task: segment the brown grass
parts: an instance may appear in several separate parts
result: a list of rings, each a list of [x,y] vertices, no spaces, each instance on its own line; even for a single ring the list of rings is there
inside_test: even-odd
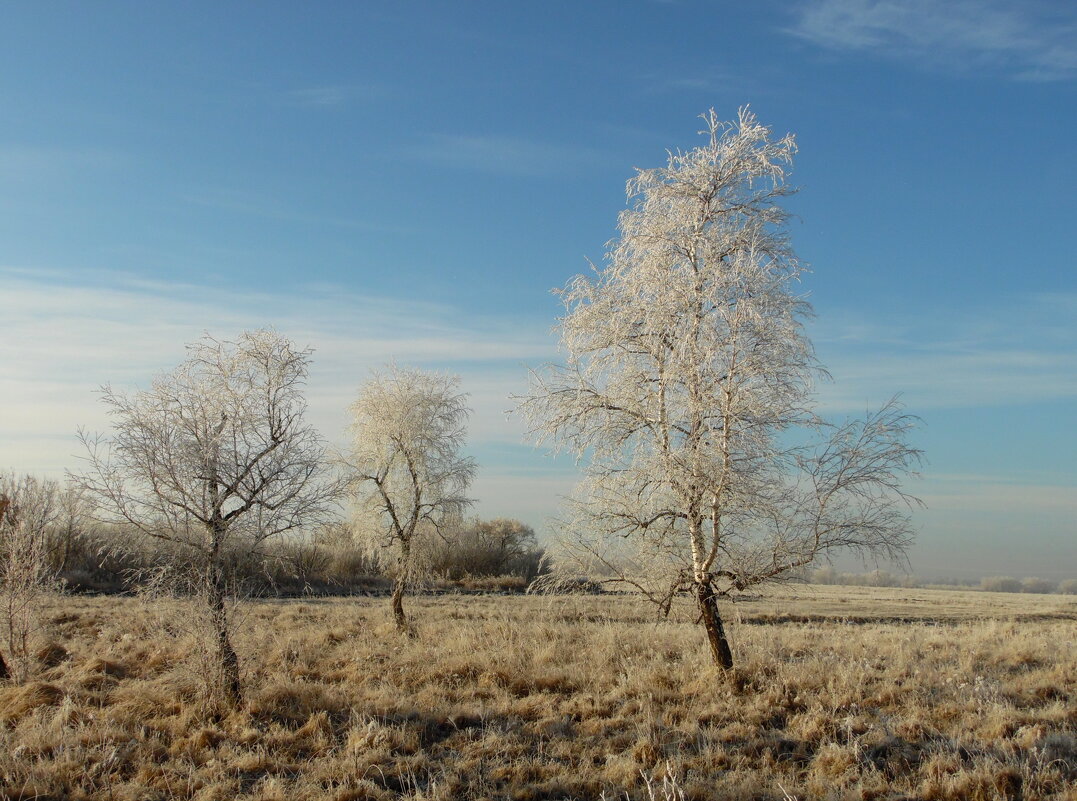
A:
[[[197,649],[178,625],[171,636],[159,616],[134,599],[68,598],[56,604],[33,683],[0,689],[0,797],[7,799],[438,799],[759,798],[1077,799],[1077,602],[1063,597],[880,589],[796,587],[729,609],[738,667],[730,677],[715,671],[690,613],[657,625],[649,608],[630,596],[545,598],[489,596],[413,598],[409,604],[422,633],[416,641],[395,635],[383,599],[258,602],[251,605],[236,643],[244,661],[247,700],[240,711],[222,711],[204,699]]]

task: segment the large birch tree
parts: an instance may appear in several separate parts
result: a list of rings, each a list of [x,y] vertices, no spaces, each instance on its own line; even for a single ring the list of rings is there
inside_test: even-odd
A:
[[[687,152],[670,153],[666,167],[639,170],[626,187],[631,206],[619,215],[619,237],[610,243],[606,265],[558,290],[566,308],[559,327],[567,362],[534,372],[531,391],[520,403],[536,437],[573,452],[585,467],[585,478],[572,502],[566,549],[616,579],[634,584],[668,612],[673,597],[688,594],[695,600],[716,664],[729,669],[734,663],[717,600],[774,580],[842,548],[888,557],[899,556],[910,541],[909,502],[900,482],[919,457],[904,441],[913,422],[894,400],[864,419],[831,426],[812,413],[813,381],[822,371],[802,327],[812,310],[797,286],[804,270],[790,246],[782,200],[794,191],[785,181],[796,147],[793,135],[777,138],[745,107],[735,122],[721,122],[713,110],[703,116],[705,144]],[[796,431],[814,433],[814,444],[797,444]]]

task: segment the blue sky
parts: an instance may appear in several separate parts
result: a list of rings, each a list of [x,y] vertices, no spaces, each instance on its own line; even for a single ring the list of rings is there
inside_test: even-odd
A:
[[[833,416],[861,413],[898,392],[926,424],[916,440],[929,459],[917,491],[929,502],[911,564],[918,573],[1077,576],[1077,285],[1074,187],[1077,183],[1077,8],[1067,2],[808,0],[803,2],[415,3],[7,3],[0,18],[0,467],[58,474],[75,463],[74,428],[107,424],[93,390],[104,381],[135,387],[183,358],[183,345],[207,330],[222,337],[268,323],[318,350],[309,393],[313,418],[331,440],[342,439],[346,405],[370,367],[388,360],[460,372],[474,399],[472,450],[481,463],[478,512],[521,517],[540,527],[574,479],[571,467],[523,444],[521,424],[503,413],[526,384],[526,367],[557,356],[550,329],[560,308],[548,291],[602,258],[633,167],[658,166],[669,148],[694,147],[701,112],[712,106],[729,119],[745,102],[778,133],[797,133],[793,243],[814,272],[805,283],[818,314],[810,332],[835,381],[820,388],[820,407]]]

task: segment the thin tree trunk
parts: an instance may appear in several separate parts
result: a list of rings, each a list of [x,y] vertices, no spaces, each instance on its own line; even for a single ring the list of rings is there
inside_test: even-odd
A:
[[[393,586],[391,601],[391,605],[394,618],[397,628],[399,632],[413,636],[414,632],[405,614],[402,601],[406,583],[403,577],[397,577]]]
[[[242,699],[238,656],[230,641],[225,579],[220,565],[214,564],[210,567],[209,597],[210,615],[214,630],[220,673],[220,690],[224,699],[233,706],[238,705]]]
[[[697,584],[697,599],[706,631],[714,663],[722,668],[727,670],[733,668],[733,657],[725,633],[713,587],[708,582]]]
[[[411,544],[410,537],[402,537],[397,576],[394,582],[392,594],[391,603],[394,618],[398,631],[412,637],[416,634],[404,612],[403,605],[403,597],[411,570]]]
[[[5,495],[0,492],[0,525],[2,525],[6,514],[10,505],[10,499]],[[0,652],[0,680],[7,680],[12,676],[8,665],[3,656],[2,652]],[[8,618],[9,622],[11,618],[9,614]]]

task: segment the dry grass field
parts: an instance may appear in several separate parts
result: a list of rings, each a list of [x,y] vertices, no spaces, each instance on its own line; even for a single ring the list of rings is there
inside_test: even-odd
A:
[[[422,636],[411,640],[393,633],[385,598],[261,601],[248,605],[237,637],[247,695],[243,708],[225,713],[203,699],[203,664],[180,609],[155,610],[137,599],[72,597],[59,600],[46,613],[48,639],[35,680],[23,687],[0,689],[0,782],[3,799],[417,799],[708,798],[1077,799],[1077,600],[1071,597],[915,590],[793,586],[727,610],[739,667],[728,677],[711,668],[703,636],[687,609],[656,625],[652,610],[631,596],[440,596],[411,599]]]

